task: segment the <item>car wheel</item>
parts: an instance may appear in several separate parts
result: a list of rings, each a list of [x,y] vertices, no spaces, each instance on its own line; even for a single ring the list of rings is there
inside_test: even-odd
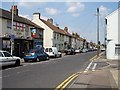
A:
[[[15,65],[15,66],[19,66],[20,64],[20,60],[16,60]]]
[[[60,57],[62,57],[62,54],[60,54]]]
[[[24,62],[28,62],[28,60],[24,60]]]
[[[36,60],[37,62],[41,60],[39,59],[38,57]]]
[[[55,59],[57,57],[56,53],[55,55]]]
[[[49,60],[49,57],[47,55],[46,59]]]

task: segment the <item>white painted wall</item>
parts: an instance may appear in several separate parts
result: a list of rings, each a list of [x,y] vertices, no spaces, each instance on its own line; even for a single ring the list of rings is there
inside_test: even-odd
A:
[[[43,28],[44,28],[43,38],[44,36],[43,41],[43,46],[46,47],[52,47],[53,45],[53,30],[52,30],[45,24],[39,19],[39,15],[38,14],[34,14],[33,16],[33,20],[32,21]]]
[[[7,26],[7,20],[5,19],[0,20],[2,21],[2,38],[6,33],[10,34],[10,28],[8,31]]]
[[[2,18],[0,18],[0,37],[2,37]]]
[[[61,34],[62,36],[62,34],[55,32],[53,34],[53,46],[56,46],[58,50],[62,50],[64,46],[64,39],[63,41]],[[54,35],[56,35],[56,38],[54,38]],[[59,37],[57,39],[57,34]],[[60,36],[61,36],[61,37],[60,38]]]
[[[82,40],[78,40],[77,38],[77,44],[76,42],[77,46],[77,49],[81,48],[80,49],[83,47],[83,41]]]
[[[76,38],[73,37],[72,40],[72,48],[76,49],[77,47],[77,43]]]
[[[107,21],[107,27],[106,25],[107,35],[107,59],[118,59],[118,55],[115,54],[115,44],[120,44],[120,42],[118,42],[118,30],[119,30],[120,33],[120,29],[118,29],[118,15],[118,10],[117,10],[115,11],[106,17]]]
[[[9,20],[1,18],[0,19],[0,23],[3,23],[1,24],[0,25],[1,28],[0,33],[0,37],[4,37],[5,34],[9,34],[10,36],[11,33],[17,36],[15,37],[18,37],[18,35],[16,35],[16,33],[18,31],[14,30],[13,30],[9,28],[7,28],[7,21]],[[22,31],[22,35],[20,35],[26,37],[24,38],[28,37],[26,36],[31,37],[31,33],[30,28],[32,28],[32,26],[26,25],[29,27],[24,29],[26,29],[23,33]],[[25,35],[26,31],[25,33],[26,30],[28,31],[28,35]]]

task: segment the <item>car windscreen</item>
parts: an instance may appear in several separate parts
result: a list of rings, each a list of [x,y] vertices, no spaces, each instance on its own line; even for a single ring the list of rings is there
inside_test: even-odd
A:
[[[5,57],[12,57],[12,55],[7,52],[3,52]]]
[[[0,51],[0,57],[3,57],[2,53]]]
[[[49,52],[52,52],[52,48],[49,48]]]
[[[37,51],[32,49],[31,50],[24,52],[27,53],[35,53]]]
[[[46,48],[45,51],[48,52],[48,48]]]

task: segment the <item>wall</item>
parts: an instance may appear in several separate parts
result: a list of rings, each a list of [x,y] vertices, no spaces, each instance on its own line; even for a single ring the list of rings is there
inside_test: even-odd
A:
[[[118,59],[118,55],[115,54],[115,44],[119,44],[120,42],[118,42],[118,13],[119,12],[115,11],[113,13],[106,17],[107,19],[107,28],[106,26],[107,32],[107,59]]]
[[[6,19],[2,19],[2,37],[7,33],[9,33],[10,34],[11,30],[10,32],[10,28],[8,31],[7,26],[7,20]],[[3,30],[4,30],[4,31],[3,32]]]
[[[2,48],[2,19],[0,17],[0,51]]]
[[[59,33],[55,32],[53,34],[53,46],[58,47],[56,48],[60,51],[63,49],[64,45],[64,40],[62,39],[63,35]],[[54,39],[54,37],[55,37],[55,38]]]
[[[44,28],[43,37],[43,46],[46,47],[52,47],[53,45],[53,41],[52,43],[53,39],[53,31],[45,24],[39,19],[39,16],[34,16],[32,21],[43,28]]]

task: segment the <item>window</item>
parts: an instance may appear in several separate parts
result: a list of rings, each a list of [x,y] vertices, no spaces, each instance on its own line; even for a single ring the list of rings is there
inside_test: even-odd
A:
[[[57,34],[57,39],[59,39],[59,34]]]
[[[3,48],[5,49],[10,48],[10,40],[3,40]]]
[[[116,44],[115,47],[115,53],[116,55],[120,55],[120,44]]]
[[[3,57],[2,53],[0,51],[0,57]]]
[[[48,52],[48,48],[47,47],[45,51]]]
[[[6,52],[3,52],[5,57],[12,57],[12,55]]]
[[[49,52],[52,52],[52,48],[49,48]]]
[[[56,33],[54,33],[54,39],[56,39]]]

